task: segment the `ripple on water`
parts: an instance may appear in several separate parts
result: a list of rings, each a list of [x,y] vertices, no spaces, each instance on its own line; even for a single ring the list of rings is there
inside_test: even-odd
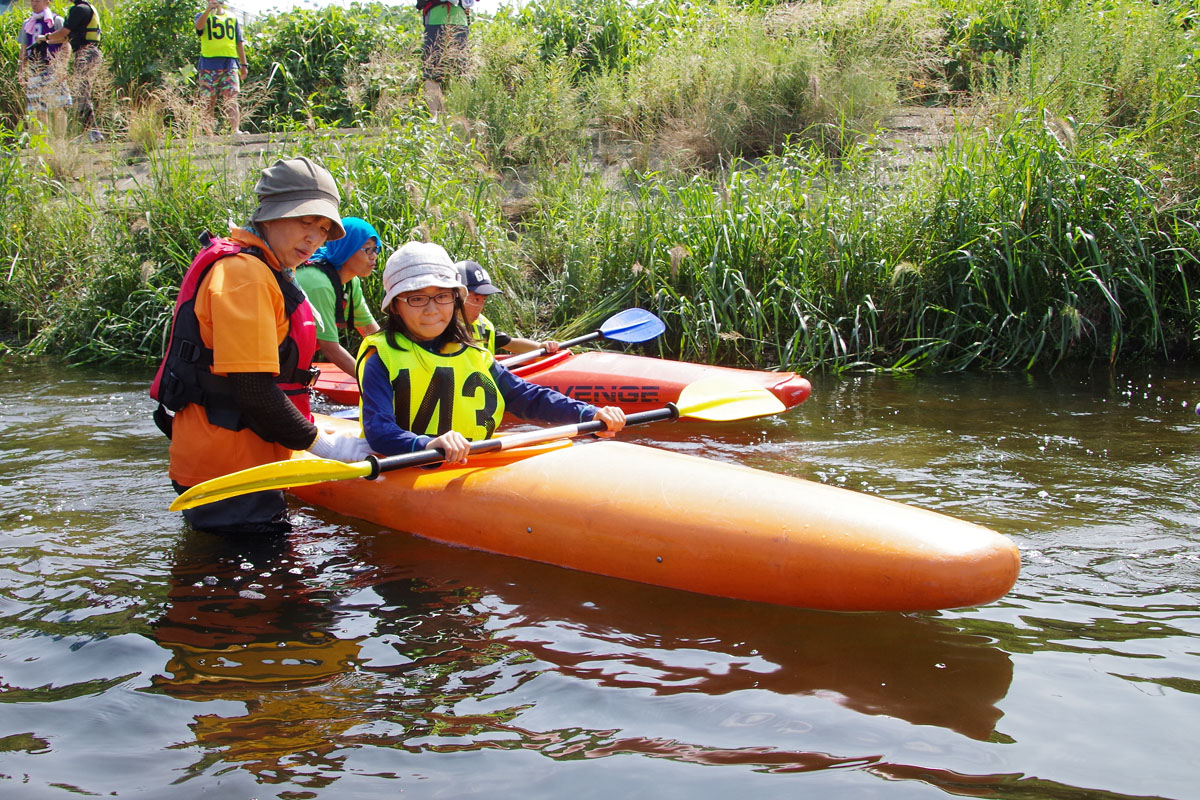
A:
[[[4,457],[0,469],[0,773],[19,776],[33,795],[141,793],[170,800],[208,795],[367,798],[393,790],[429,796],[640,796],[649,787],[690,797],[794,797],[799,785],[815,795],[912,797],[968,793],[1002,796],[1189,796],[1200,779],[1192,752],[1200,704],[1200,591],[1196,555],[1196,421],[1179,397],[1196,398],[1197,381],[1083,375],[828,379],[809,402],[787,415],[745,424],[653,426],[629,439],[832,483],[965,517],[1011,534],[1022,547],[1023,573],[1012,594],[989,606],[930,614],[823,614],[701,597],[441,546],[299,505],[296,533],[277,543],[224,542],[188,532],[166,507],[165,442],[148,419],[144,377],[46,369],[0,373]]]

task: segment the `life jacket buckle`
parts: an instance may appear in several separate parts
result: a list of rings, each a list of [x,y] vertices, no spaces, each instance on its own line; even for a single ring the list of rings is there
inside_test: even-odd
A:
[[[183,339],[180,339],[177,346],[180,359],[186,363],[194,363],[200,358],[201,352],[201,348],[194,342]]]

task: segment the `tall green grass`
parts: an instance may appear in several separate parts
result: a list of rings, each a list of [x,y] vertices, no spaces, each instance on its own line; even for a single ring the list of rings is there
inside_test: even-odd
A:
[[[546,60],[541,60],[537,39],[530,32],[514,26],[496,25],[477,33],[476,58],[471,80],[452,82],[447,97],[447,106],[457,120],[475,120],[469,132],[488,153],[490,162],[498,168],[532,164],[553,165],[569,160],[582,152],[587,142],[586,117],[577,80],[578,62],[563,55],[552,55]]]
[[[1128,0],[905,0],[844,0],[791,4],[541,0],[474,25],[471,70],[447,83],[448,121],[430,123],[420,95],[419,31],[412,11],[373,5],[268,18],[251,31],[253,126],[290,133],[235,169],[231,158],[212,161],[181,109],[162,99],[190,92],[184,69],[118,74],[106,119],[137,134],[138,148],[99,155],[68,143],[38,142],[1,98],[0,179],[6,210],[0,225],[0,332],[23,353],[149,364],[160,354],[178,282],[204,229],[218,231],[249,216],[256,170],[280,155],[307,154],[328,165],[343,187],[343,212],[368,218],[391,248],[411,238],[439,241],[455,256],[484,262],[506,291],[487,311],[502,327],[533,336],[570,336],[633,304],[654,309],[670,326],[657,345],[664,355],[730,364],[815,369],[1028,369],[1074,359],[1176,358],[1200,352],[1198,42],[1184,2],[1154,6]],[[879,124],[905,102],[955,102],[963,110],[946,142],[904,164],[888,156]],[[113,188],[126,160],[145,158],[149,176],[130,190]],[[181,0],[150,0],[160,14],[188,17]],[[366,283],[372,303],[380,297],[378,274]],[[347,136],[332,129],[353,124],[362,132]]]
[[[963,128],[947,152],[901,190],[878,181],[868,152],[850,145],[847,158],[832,159],[820,148],[803,143],[759,165],[739,165],[717,180],[643,175],[632,196],[608,192],[595,180],[576,183],[554,206],[564,209],[559,227],[539,229],[536,244],[542,278],[562,314],[581,313],[578,301],[602,293],[625,302],[647,302],[670,323],[662,352],[694,360],[804,367],[917,369],[1028,368],[1074,358],[1178,357],[1190,350],[1198,310],[1195,205],[1162,205],[1167,177],[1130,142],[1097,135],[1063,143],[1036,110],[997,114],[983,128]]]

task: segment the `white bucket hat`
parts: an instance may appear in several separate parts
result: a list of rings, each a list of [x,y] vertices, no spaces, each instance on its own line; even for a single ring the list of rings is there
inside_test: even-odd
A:
[[[412,241],[403,245],[389,256],[382,277],[384,292],[382,309],[386,312],[395,297],[402,293],[430,287],[452,289],[464,300],[468,291],[460,281],[454,263],[444,248],[438,244]]]

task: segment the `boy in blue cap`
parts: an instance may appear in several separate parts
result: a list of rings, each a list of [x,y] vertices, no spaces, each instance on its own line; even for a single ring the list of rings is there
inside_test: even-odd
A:
[[[466,288],[468,293],[464,303],[467,319],[476,338],[484,344],[491,353],[495,354],[498,348],[510,353],[523,353],[538,349],[545,349],[547,353],[558,352],[559,346],[557,341],[550,340],[539,342],[525,338],[513,337],[505,333],[497,332],[494,326],[482,313],[488,296],[503,292],[490,281],[490,277],[484,268],[475,261],[465,260],[454,264],[461,282]]]

